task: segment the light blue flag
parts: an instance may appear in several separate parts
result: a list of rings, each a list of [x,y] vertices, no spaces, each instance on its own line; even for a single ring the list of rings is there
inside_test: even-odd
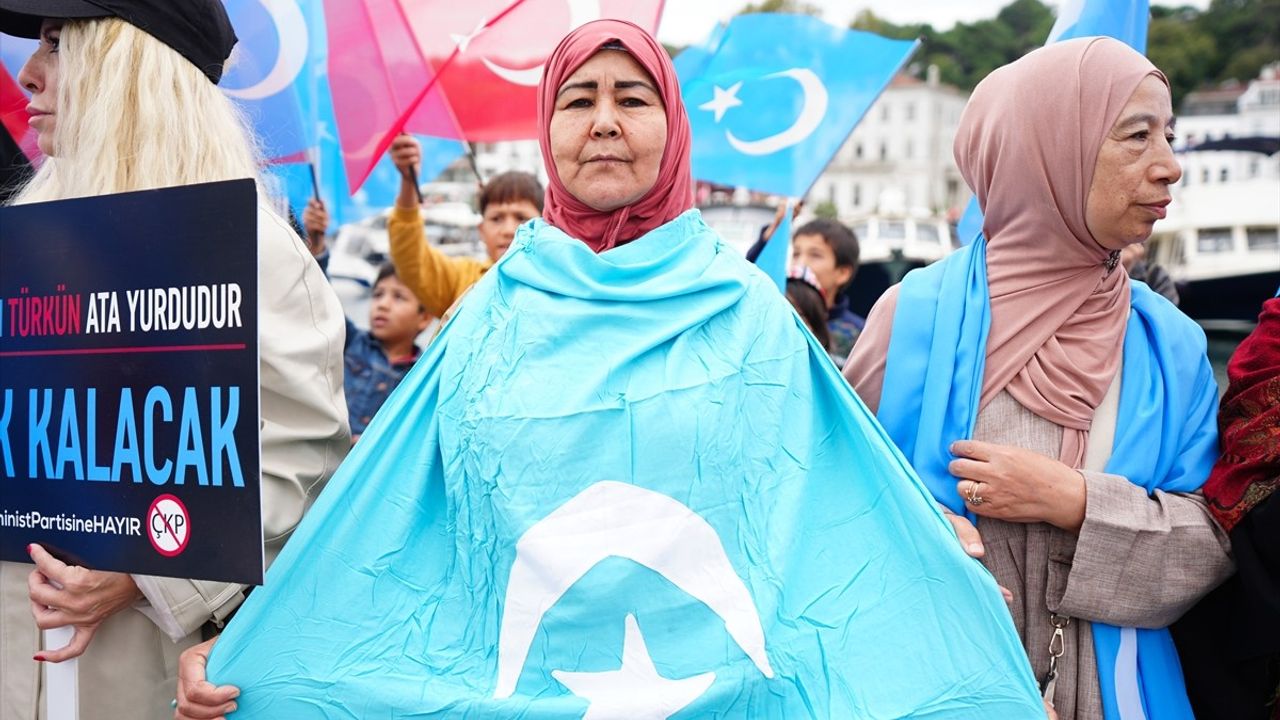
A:
[[[790,257],[790,248],[792,228],[793,202],[788,198],[782,220],[755,260],[755,264],[773,280],[781,292],[785,294],[788,268]]]
[[[961,546],[931,497],[767,277],[722,243],[694,210],[630,243],[600,254],[538,219],[523,226],[505,257],[476,285],[386,404],[215,647],[208,668],[210,680],[242,687],[236,718],[649,718],[1040,718],[1045,715],[1021,644],[992,577]]]
[[[337,131],[328,79],[328,57],[327,34],[322,0],[236,0],[248,4],[261,3],[267,6],[294,5],[301,14],[282,11],[290,20],[288,35],[305,38],[306,58],[291,85],[300,109],[306,139],[307,159],[314,164],[321,199],[327,206],[332,222],[337,225],[358,220],[381,212],[392,205],[399,188],[401,178],[388,157],[383,158],[360,189],[353,196],[349,191]],[[284,194],[288,196],[290,204],[299,215],[314,192],[310,169],[305,164],[272,166],[269,171],[282,182]],[[416,136],[423,145],[423,163],[418,176],[423,181],[433,178],[463,153],[463,146],[457,141]],[[300,16],[304,26],[300,29],[294,26]]]
[[[1119,40],[1145,55],[1147,41],[1149,18],[1149,0],[1065,0],[1059,7],[1057,18],[1046,41],[1045,45],[1081,37],[1106,36]],[[976,196],[970,201],[957,225],[957,236],[962,244],[971,243],[982,231],[983,217]]]
[[[737,17],[726,27],[718,27],[706,45],[685,50],[675,61],[693,136],[692,161],[695,178],[793,197],[802,197],[841,147],[863,115],[911,55],[918,42],[886,39],[871,33],[840,29],[808,15],[751,14]]]
[[[238,39],[235,52],[219,85],[227,95],[236,100],[249,120],[267,158],[274,161],[302,153],[309,145],[297,96],[294,86],[307,61],[310,39],[302,8],[297,0],[223,0]]]
[[[1149,0],[1065,0],[1059,7],[1057,18],[1049,34],[1046,44],[1082,37],[1105,36],[1119,40],[1141,53],[1145,54],[1147,42],[1149,19]]]
[[[990,325],[990,298],[986,269],[986,240],[981,238],[931,266],[910,272],[901,284],[894,318],[878,417],[935,497],[956,512],[969,515],[949,468],[951,442],[973,436],[985,370],[985,351]],[[1132,306],[1125,332],[1116,436],[1106,472],[1128,479],[1146,491],[1193,493],[1203,484],[1217,456],[1217,389],[1206,351],[1205,333],[1170,303],[1140,282],[1130,282]],[[1091,628],[1105,720],[1193,720],[1177,654],[1168,629],[1119,627],[1093,621]]]
[[[0,61],[16,81],[19,72],[38,47],[39,41],[34,39],[22,38],[0,34]]]

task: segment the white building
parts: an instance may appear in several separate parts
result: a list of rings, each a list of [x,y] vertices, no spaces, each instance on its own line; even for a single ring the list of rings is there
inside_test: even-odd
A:
[[[1182,104],[1177,123],[1178,140],[1175,145],[1183,170],[1182,186],[1209,185],[1280,178],[1280,153],[1268,156],[1258,152],[1228,151],[1209,151],[1185,152],[1207,142],[1256,137],[1280,138],[1280,62],[1263,67],[1259,77],[1246,86],[1240,85],[1190,93]]]
[[[953,160],[952,145],[962,109],[967,101],[967,93],[939,82],[937,67],[930,66],[926,82],[906,75],[898,75],[871,108],[827,169],[815,183],[808,197],[811,207],[825,201],[833,203],[842,219],[850,220],[876,213],[918,213],[939,215],[962,208],[971,195]]]
[[[476,143],[472,145],[477,166],[481,175],[486,181],[494,176],[507,171],[522,171],[535,175],[545,186],[546,174],[537,141],[531,140],[485,143]],[[441,176],[440,180],[449,181],[475,183],[475,174],[468,158],[464,156],[453,163]]]

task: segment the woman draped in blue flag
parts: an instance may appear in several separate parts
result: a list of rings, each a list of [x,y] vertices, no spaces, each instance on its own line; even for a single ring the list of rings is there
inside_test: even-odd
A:
[[[1165,628],[1231,572],[1227,538],[1211,518],[1199,493],[1217,454],[1217,393],[1201,330],[1164,298],[1129,278],[1117,260],[1122,247],[1145,241],[1170,200],[1169,188],[1182,174],[1171,149],[1173,121],[1168,80],[1146,58],[1114,39],[1084,38],[1044,47],[991,74],[973,91],[954,142],[956,161],[983,208],[985,237],[928,268],[913,272],[879,301],[845,371],[856,391],[878,417],[975,553],[1012,594],[1013,617],[1043,691],[1062,717],[1128,720],[1192,718],[1175,649]]]
[[[964,553],[936,504],[769,279],[719,239],[692,208],[689,125],[671,62],[657,41],[629,22],[600,21],[581,26],[562,41],[547,63],[540,90],[540,144],[550,179],[543,218],[523,225],[508,252],[470,292],[371,425],[274,566],[206,658],[207,644],[185,655],[178,717],[295,718],[1044,718],[1046,713],[1005,605],[990,574]]]

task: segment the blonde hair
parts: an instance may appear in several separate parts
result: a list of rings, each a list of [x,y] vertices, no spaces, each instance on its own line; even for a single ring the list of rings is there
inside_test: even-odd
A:
[[[143,31],[118,18],[65,22],[61,32],[58,53],[58,81],[54,153],[15,198],[17,204],[243,178],[258,180],[260,198],[267,199],[260,176],[260,152],[237,107],[203,73],[181,55]]]

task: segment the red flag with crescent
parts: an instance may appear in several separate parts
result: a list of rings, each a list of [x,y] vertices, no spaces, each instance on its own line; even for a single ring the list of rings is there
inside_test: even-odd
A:
[[[399,0],[425,59],[439,76],[437,81],[451,108],[462,139],[481,142],[537,138],[537,87],[546,60],[559,42],[571,29],[600,18],[628,20],[655,34],[663,7],[663,0],[524,0],[520,2],[457,2],[453,0]],[[405,127],[412,131],[430,135],[436,111],[427,103],[410,117]]]
[[[547,58],[563,36],[581,24],[600,18],[626,19],[655,33],[664,0],[431,0],[324,0],[329,51],[329,80],[350,189],[357,190],[398,132],[409,131],[436,137],[483,142],[536,138],[537,85]]]

